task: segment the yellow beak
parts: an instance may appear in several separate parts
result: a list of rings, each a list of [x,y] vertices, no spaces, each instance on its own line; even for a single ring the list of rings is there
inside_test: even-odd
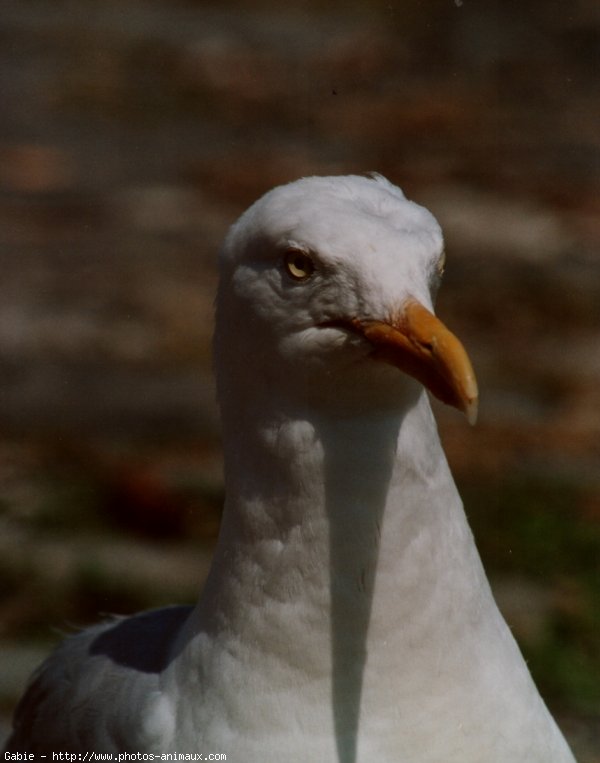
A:
[[[363,321],[355,319],[350,322],[353,329],[374,346],[373,357],[391,364],[418,380],[438,399],[464,412],[470,424],[474,424],[477,418],[478,390],[475,375],[469,358],[463,346],[456,336],[450,332],[440,320],[415,299],[409,299],[393,319],[388,322],[375,320]]]

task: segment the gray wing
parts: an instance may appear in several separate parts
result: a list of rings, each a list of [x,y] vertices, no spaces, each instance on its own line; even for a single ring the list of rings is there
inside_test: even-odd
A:
[[[170,607],[104,623],[65,639],[32,676],[28,687],[15,712],[13,731],[4,752],[50,753],[55,752],[133,752],[144,751],[143,717],[149,700],[159,689],[159,676],[171,659],[173,641],[191,611],[192,607]]]

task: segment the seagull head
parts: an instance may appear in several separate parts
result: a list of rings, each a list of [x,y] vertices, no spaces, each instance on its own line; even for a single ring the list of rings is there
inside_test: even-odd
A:
[[[474,423],[477,410],[477,386],[471,363],[461,343],[434,314],[433,307],[444,269],[445,256],[441,228],[428,210],[406,199],[402,191],[380,175],[369,176],[309,177],[271,190],[251,206],[230,229],[221,252],[215,338],[217,380],[221,397],[230,389],[238,397],[251,387],[254,400],[258,389],[273,397],[286,396],[300,400],[369,404],[369,400],[402,401],[418,381],[440,400],[461,410]]]

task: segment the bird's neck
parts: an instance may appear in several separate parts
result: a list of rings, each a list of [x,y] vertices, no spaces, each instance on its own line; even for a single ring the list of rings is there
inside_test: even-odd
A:
[[[265,660],[275,660],[317,676],[339,675],[339,694],[358,688],[368,650],[372,661],[382,647],[390,651],[400,638],[421,637],[445,598],[439,591],[456,585],[447,572],[458,558],[477,569],[473,579],[479,582],[479,562],[440,443],[428,400],[424,394],[407,410],[398,412],[380,411],[344,418],[313,415],[225,421],[227,498],[222,527],[213,567],[197,610],[197,627],[217,638],[227,638],[256,653],[265,652]]]
[[[530,714],[545,713],[512,638],[496,608],[444,456],[427,398],[423,395],[403,413],[374,413],[343,419],[316,415],[225,421],[227,501],[217,550],[204,592],[176,646],[175,659],[165,679],[189,718],[190,740],[202,728],[202,740],[219,741],[225,728],[244,729],[240,750],[252,760],[307,759],[288,756],[290,734],[298,733],[315,759],[357,763],[360,747],[375,750],[367,759],[397,761],[398,739],[413,738],[415,755],[406,759],[443,760],[445,744],[464,743],[463,731],[456,732],[456,707],[464,709],[475,695],[478,704],[458,713],[474,736],[472,761],[481,759],[476,729],[491,728],[499,713],[515,704],[511,723],[527,725]],[[431,750],[430,717],[438,718],[439,754],[419,758],[420,750]],[[190,691],[199,696],[197,705],[186,704]]]

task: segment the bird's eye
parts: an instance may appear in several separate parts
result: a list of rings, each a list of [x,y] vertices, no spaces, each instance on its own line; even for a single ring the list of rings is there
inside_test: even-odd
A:
[[[437,262],[436,267],[437,273],[439,277],[442,277],[444,273],[446,262],[446,255],[445,251],[443,251]]]
[[[290,277],[297,281],[304,281],[311,277],[315,269],[315,265],[309,255],[302,251],[297,249],[290,249],[285,252],[284,261],[286,270]]]

